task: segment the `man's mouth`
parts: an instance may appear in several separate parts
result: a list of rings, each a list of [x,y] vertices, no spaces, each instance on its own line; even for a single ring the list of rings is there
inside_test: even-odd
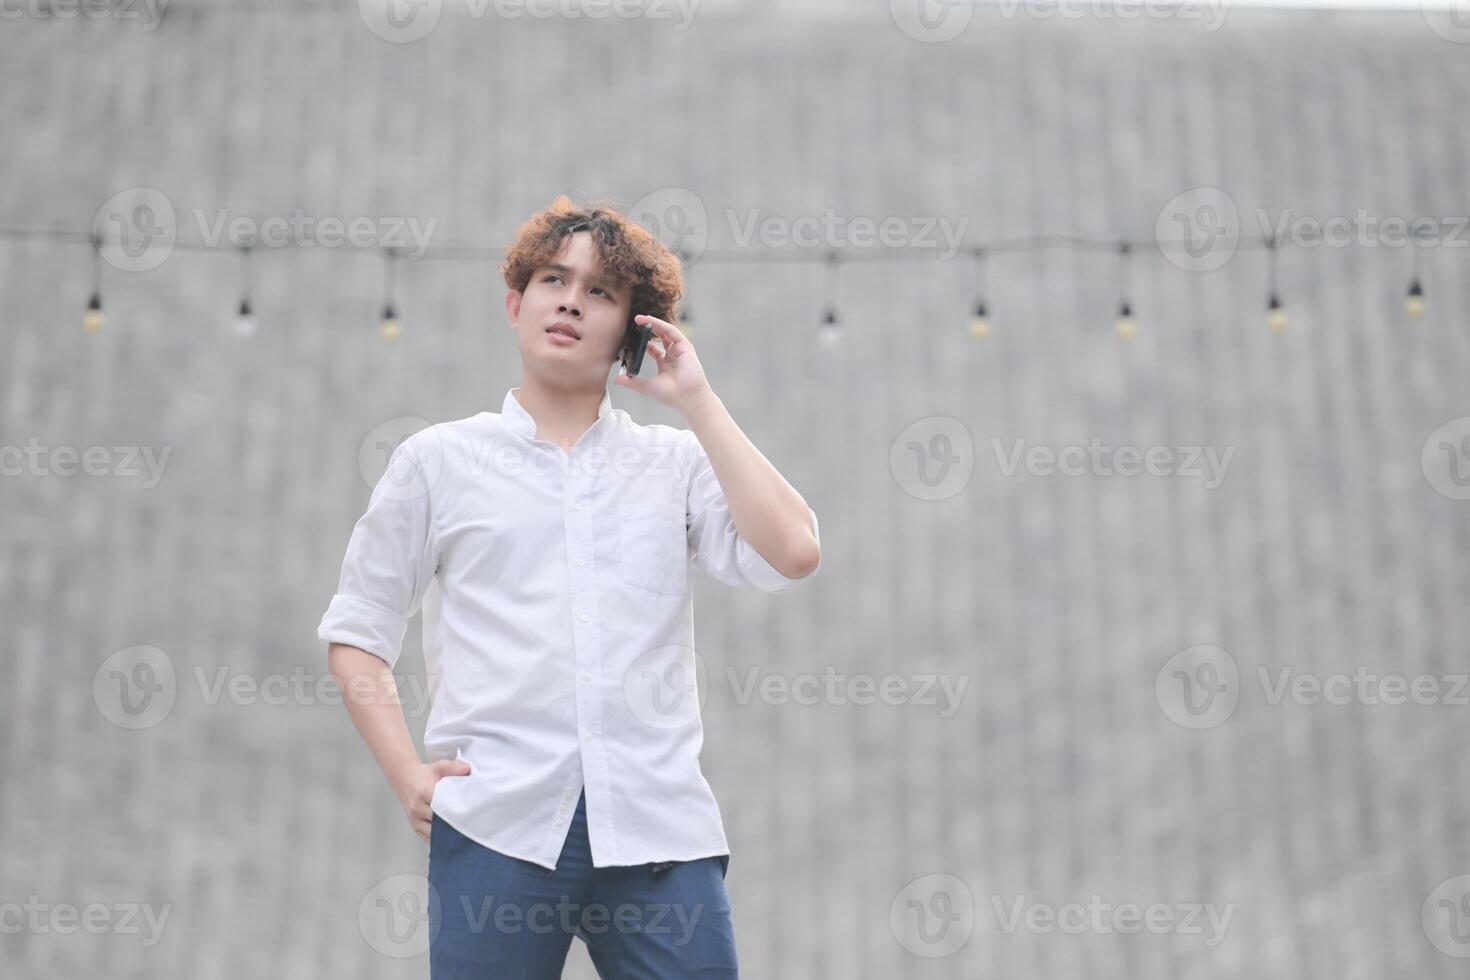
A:
[[[546,332],[558,336],[565,336],[575,340],[580,338],[580,334],[569,324],[559,322],[548,327]]]

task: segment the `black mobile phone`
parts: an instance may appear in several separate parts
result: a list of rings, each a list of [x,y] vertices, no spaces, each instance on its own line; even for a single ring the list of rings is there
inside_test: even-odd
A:
[[[653,327],[648,324],[640,325],[634,322],[630,322],[621,356],[621,361],[627,374],[636,376],[639,372],[647,351],[647,346],[653,335]]]

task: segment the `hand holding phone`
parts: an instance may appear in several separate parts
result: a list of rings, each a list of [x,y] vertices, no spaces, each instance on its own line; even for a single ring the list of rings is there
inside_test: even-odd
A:
[[[636,376],[639,372],[647,351],[647,347],[653,335],[652,325],[640,324],[630,321],[620,359],[627,374]]]

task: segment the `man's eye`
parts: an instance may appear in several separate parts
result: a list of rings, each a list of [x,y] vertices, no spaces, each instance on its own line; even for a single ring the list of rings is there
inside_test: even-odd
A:
[[[556,274],[548,274],[543,278],[543,282],[549,281],[553,279],[559,278]]]

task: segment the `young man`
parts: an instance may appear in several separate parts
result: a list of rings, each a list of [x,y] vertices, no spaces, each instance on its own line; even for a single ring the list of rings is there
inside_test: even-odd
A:
[[[429,843],[430,972],[434,980],[559,978],[573,935],[582,937],[601,978],[736,978],[734,930],[724,879],[730,854],[716,802],[698,764],[702,735],[696,684],[689,565],[731,585],[778,592],[817,572],[821,557],[816,514],[742,432],[713,391],[692,344],[672,322],[682,286],[677,259],[644,229],[609,208],[576,207],[563,197],[522,225],[504,264],[507,315],[522,359],[521,384],[506,393],[500,410],[427,427],[399,445],[349,541],[338,588],[318,628],[351,717],[382,768],[414,831]],[[392,671],[409,618],[422,608],[432,706],[424,737],[429,763],[420,763],[400,711]],[[639,424],[610,404],[606,381],[634,324],[652,324],[654,377],[618,375],[614,383],[680,412],[689,429]]]

